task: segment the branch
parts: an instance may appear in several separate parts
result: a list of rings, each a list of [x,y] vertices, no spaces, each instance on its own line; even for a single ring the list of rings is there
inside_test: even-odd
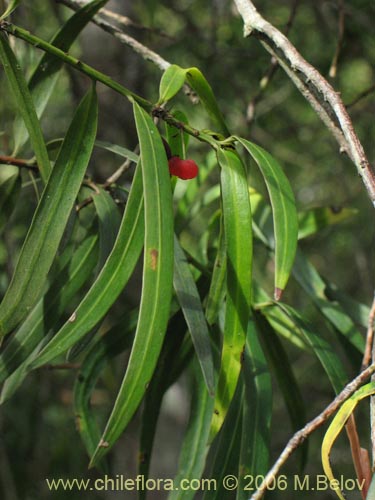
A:
[[[25,168],[33,170],[38,171],[38,167],[34,162],[29,160],[16,158],[11,156],[0,155],[0,164],[11,165],[16,166],[21,168]]]
[[[337,68],[338,62],[343,45],[344,40],[345,24],[345,19],[344,0],[339,0],[339,4],[338,8],[339,8],[338,31],[338,39],[335,53],[329,71],[329,75],[331,78],[335,78],[337,73]]]
[[[370,434],[372,446],[372,469],[375,464],[375,398],[373,395],[370,399]],[[368,337],[371,336],[372,346],[372,360],[375,360],[374,328],[375,314],[375,294],[374,296],[373,303],[369,314],[368,325]],[[373,382],[375,379],[374,374],[372,377]]]
[[[91,20],[97,25],[105,31],[109,33],[123,43],[127,45],[144,59],[150,61],[163,71],[167,69],[172,64],[164,59],[158,54],[136,40],[132,37],[126,34],[119,28],[109,23],[101,15],[97,15]],[[77,10],[87,3],[77,0],[57,0],[57,2],[65,5],[74,10]]]
[[[149,32],[158,36],[165,38],[169,40],[173,40],[173,38],[166,33],[160,30],[150,27],[145,26],[134,21],[130,18],[126,16],[117,13],[113,11],[106,8],[100,8],[100,14],[114,21],[120,25],[124,27],[130,27],[142,31]],[[85,6],[88,2],[84,0],[76,0],[77,6],[81,7]],[[65,3],[61,0],[56,0],[57,3]],[[73,9],[73,1],[71,6]],[[66,5],[70,7],[67,3]]]
[[[259,488],[252,496],[250,500],[260,500],[265,493],[268,487],[272,485],[281,468],[294,451],[299,447],[306,438],[327,421],[330,416],[337,411],[342,404],[375,372],[375,363],[373,363],[348,384],[345,387],[327,407],[321,413],[293,435],[276,461],[265,477]]]
[[[161,70],[164,71],[172,64],[156,53],[132,37],[126,34],[119,28],[105,20],[102,15],[99,14],[93,17],[92,21],[98,26],[108,33],[112,35],[122,43],[130,47],[130,48],[144,59],[151,62]],[[57,2],[65,5],[73,10],[77,10],[87,3],[80,0],[56,0]],[[198,101],[196,94],[186,83],[183,87],[184,94],[188,96],[192,103],[196,104]],[[102,9],[99,11],[109,17],[116,18],[116,20],[123,19],[123,16],[120,16],[106,9]],[[121,22],[125,26],[127,22]]]
[[[264,74],[260,80],[259,89],[257,94],[253,98],[250,102],[247,109],[247,121],[250,123],[254,119],[255,115],[255,108],[257,104],[260,100],[263,94],[269,85],[275,74],[279,66],[276,58],[272,57],[269,68]],[[293,2],[290,13],[289,18],[287,22],[285,32],[285,36],[288,36],[291,29],[296,16],[299,4],[299,0],[293,0]]]
[[[370,363],[373,349],[374,327],[375,315],[375,292],[374,296],[368,319],[368,323],[365,349],[362,362],[362,370],[367,367]]]
[[[353,125],[340,96],[320,73],[302,57],[291,42],[278,30],[259,14],[251,0],[234,0],[240,14],[244,22],[244,35],[249,37],[252,33],[258,38],[269,53],[277,59],[279,63],[298,89],[307,100],[338,142],[341,152],[346,152],[357,168],[372,202],[375,207],[375,174],[368,160],[361,144],[354,130]]]
[[[354,100],[347,104],[346,105],[347,109],[354,106],[355,105],[363,99],[375,91],[375,83],[368,88],[359,94]]]

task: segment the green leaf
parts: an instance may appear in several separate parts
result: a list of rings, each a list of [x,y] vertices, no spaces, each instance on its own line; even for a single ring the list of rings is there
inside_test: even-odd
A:
[[[313,265],[308,260],[299,249],[296,254],[295,264],[293,270],[293,276],[305,291],[322,314],[360,353],[363,353],[365,345],[364,338],[351,319],[338,303],[329,301],[325,295],[326,285]]]
[[[59,76],[59,72],[63,65],[63,60],[45,52],[33,73],[28,84],[29,90],[33,100],[37,116],[41,117],[45,109],[54,89]],[[106,4],[108,0],[93,0],[82,7],[79,11],[69,18],[53,38],[51,43],[65,52],[67,52],[80,33],[98,11],[102,7]],[[18,153],[24,145],[28,139],[27,132],[22,122],[17,118],[14,125],[14,131],[15,149],[14,154]]]
[[[119,233],[113,249],[98,277],[71,317],[42,351],[31,367],[35,368],[50,361],[68,349],[99,323],[119,296],[131,275],[138,260],[143,245],[143,229],[144,225],[143,206],[142,177],[141,167],[138,163]]]
[[[196,354],[201,367],[203,376],[210,394],[214,395],[214,385],[215,387],[213,358],[210,343],[210,336],[197,287],[183,251],[176,236],[174,237],[174,270],[173,283],[177,298],[181,306],[195,349]]]
[[[185,151],[188,145],[190,136],[185,132],[181,129],[172,126],[165,122],[165,125],[167,140],[171,150],[172,156],[178,156],[181,158],[185,158]],[[177,110],[172,113],[173,117],[181,123],[188,124],[188,120],[185,114],[181,111]]]
[[[10,15],[18,6],[21,2],[21,0],[11,0],[7,8],[4,13],[0,16],[0,21],[1,21]]]
[[[3,387],[1,398],[1,402],[6,401],[20,385],[29,371],[29,365],[49,339],[53,330],[63,321],[65,312],[76,294],[90,277],[97,262],[98,252],[98,236],[88,236],[75,251],[70,262],[62,268],[54,280],[50,288],[40,300],[33,310],[8,342],[0,355],[0,383],[10,374]]]
[[[193,67],[186,70],[186,75],[188,83],[195,91],[198,95],[211,118],[217,126],[220,132],[226,136],[230,135],[222,114],[219,108],[215,97],[211,87],[202,73],[198,68]]]
[[[247,500],[249,495],[246,486],[249,477],[263,476],[268,472],[270,456],[270,434],[272,411],[272,383],[266,359],[258,339],[254,321],[249,321],[244,358],[243,372],[244,388],[243,415],[242,437],[239,470],[239,486],[237,490],[237,500]]]
[[[121,221],[120,213],[116,204],[110,194],[102,188],[95,186],[96,191],[92,195],[94,205],[97,213],[99,225],[99,240],[100,244],[99,251],[99,258],[97,264],[97,273],[101,270],[112,250],[116,239]],[[101,324],[99,322],[88,334],[71,348],[66,357],[69,362],[76,359],[89,344],[100,328]]]
[[[132,151],[122,146],[104,141],[97,140],[95,143],[95,146],[106,150],[114,153],[124,158],[128,159],[134,163],[137,163],[139,159],[139,156]]]
[[[241,445],[242,418],[243,390],[242,378],[237,387],[231,402],[227,417],[210,450],[207,460],[207,464],[209,464],[209,471],[205,473],[205,477],[215,479],[217,487],[213,490],[208,488],[203,495],[203,500],[229,500],[233,499],[233,492],[225,488],[225,483],[223,480],[225,476],[232,475],[238,478],[238,468]]]
[[[93,202],[98,216],[99,224],[100,248],[100,256],[99,258],[98,269],[102,268],[113,248],[119,229],[121,222],[120,214],[117,206],[110,194],[102,188],[97,187],[97,192],[92,193]]]
[[[17,201],[21,188],[21,183],[20,168],[10,166],[1,166],[0,175],[0,233],[8,221],[12,213]]]
[[[313,326],[309,324],[306,320],[302,318],[300,314],[291,307],[284,304],[279,304],[275,307],[278,307],[287,314],[292,322],[299,330],[301,334],[314,351],[326,373],[336,393],[339,393],[348,382],[348,376],[344,367],[332,344],[325,340],[321,335],[316,333]]]
[[[178,469],[178,473],[174,480],[174,484],[181,484],[181,480],[195,480],[201,477],[204,471],[207,451],[207,441],[208,441],[214,403],[214,399],[210,397],[200,374],[197,364],[194,365],[194,385],[192,391],[191,411],[188,426],[185,434],[179,461]],[[191,500],[195,497],[196,493],[193,489],[181,490],[175,490],[168,496],[168,500]]]
[[[357,209],[328,207],[321,207],[301,212],[298,213],[299,224],[298,239],[302,239],[314,234],[322,229],[332,225],[337,224],[350,218],[358,213]]]
[[[172,64],[167,68],[163,74],[160,82],[159,95],[159,99],[158,104],[160,105],[164,103],[174,97],[179,91],[182,87],[185,81],[186,74],[186,70],[176,65]]]
[[[351,318],[353,322],[367,329],[368,327],[368,321],[370,313],[370,307],[367,305],[357,301],[350,297],[345,293],[340,290],[334,285],[331,283],[327,283],[327,286],[325,290],[325,294],[330,301],[338,303],[342,309]]]
[[[225,282],[227,269],[226,262],[226,248],[223,221],[223,216],[220,219],[220,226],[219,243],[214,265],[210,287],[207,299],[206,312],[207,323],[211,325],[217,321],[219,310],[224,301],[225,291]]]
[[[20,66],[8,43],[7,39],[1,33],[0,38],[0,57],[14,100],[18,107],[19,112],[24,122],[30,137],[31,144],[34,151],[39,169],[44,183],[46,182],[50,173],[51,167],[40,124],[35,110],[33,101],[22,71]]]
[[[261,311],[266,317],[268,321],[276,332],[299,349],[311,352],[310,346],[306,340],[301,334],[300,330],[296,326],[283,309],[276,307],[275,301],[254,281],[253,293],[254,295],[254,308]]]
[[[375,394],[375,386],[374,382],[370,382],[359,389],[349,398],[343,403],[333,419],[324,437],[321,449],[322,463],[324,471],[331,484],[337,484],[337,488],[333,488],[340,500],[345,500],[345,498],[339,487],[339,481],[335,480],[332,470],[329,457],[330,455],[331,449],[337,437],[342,430],[349,417],[354,411],[359,401],[374,394]]]
[[[128,159],[134,163],[138,163],[139,156],[132,151],[120,145],[111,143],[106,141],[96,140],[94,146],[101,149],[111,152],[123,158]],[[47,149],[50,153],[55,151],[59,149],[64,139],[57,138],[46,143]]]
[[[186,339],[191,339],[187,336],[181,335],[176,335],[176,331],[183,333],[186,329],[186,324],[182,314],[181,310],[175,315],[179,308],[177,301],[172,300],[170,320],[158,363],[145,396],[143,404],[139,450],[139,458],[138,474],[148,479],[152,455],[153,446],[157,428],[158,420],[164,396],[170,386],[174,383],[184,370],[191,358],[192,349],[184,349],[187,343]],[[139,490],[138,499],[145,499],[147,492],[146,490]]]
[[[294,196],[288,180],[277,161],[267,152],[260,147],[244,139],[237,137],[237,139],[245,148],[253,158],[257,164],[264,178],[270,198],[273,214],[275,238],[275,299],[279,299],[286,285],[290,275],[294,260],[297,246],[298,226],[297,214]]]
[[[134,103],[134,113],[139,140],[143,179],[145,207],[145,240],[142,294],[139,317],[135,338],[126,372],[118,395],[101,440],[91,461],[91,466],[95,465],[113,445],[131,419],[143,397],[158,360],[168,320],[172,291],[173,269],[173,219],[171,186],[166,154],[158,131],[151,118],[138,104]]]
[[[224,420],[235,391],[240,373],[251,304],[252,262],[252,224],[247,179],[244,166],[237,154],[231,150],[218,150],[218,158],[221,168],[221,187],[225,237],[227,257],[226,294],[226,302],[224,332],[221,363],[211,433],[211,439],[218,432]]]
[[[92,393],[99,377],[106,364],[113,358],[125,350],[130,349],[133,338],[132,332],[135,330],[138,316],[138,309],[124,315],[119,323],[105,334],[96,342],[92,346],[86,355],[76,379],[74,387],[74,411],[76,419],[77,428],[85,445],[89,458],[94,453],[97,443],[100,438],[100,431],[91,408],[90,402]]]
[[[344,386],[348,381],[348,376],[344,367],[334,347],[334,343],[327,340],[320,334],[315,332],[315,327],[298,313],[295,309],[290,306],[279,303],[274,303],[266,293],[259,286],[255,286],[255,295],[257,300],[261,299],[263,303],[258,305],[262,313],[267,319],[276,332],[282,335],[294,344],[301,349],[311,348],[319,360],[327,375],[336,393],[340,392]]]
[[[255,312],[254,315],[258,329],[261,333],[261,341],[270,366],[275,374],[275,378],[280,388],[288,411],[293,431],[296,431],[305,425],[305,408],[304,401],[299,386],[292,370],[290,361],[279,339],[265,317],[260,312]],[[302,466],[305,464],[307,456],[307,443],[301,449]]]
[[[97,123],[97,99],[95,89],[93,86],[79,106],[70,126],[51,175],[44,190],[22,248],[11,283],[0,306],[0,335],[3,336],[12,330],[27,315],[42,293],[46,278],[52,264],[86,170],[92,151],[95,138]]]

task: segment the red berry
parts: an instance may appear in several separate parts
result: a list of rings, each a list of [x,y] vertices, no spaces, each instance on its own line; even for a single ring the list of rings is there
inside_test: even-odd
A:
[[[185,160],[182,159],[177,156],[172,156],[168,161],[170,174],[178,177],[181,179],[186,180],[195,178],[198,174],[198,167],[195,161],[189,159]]]

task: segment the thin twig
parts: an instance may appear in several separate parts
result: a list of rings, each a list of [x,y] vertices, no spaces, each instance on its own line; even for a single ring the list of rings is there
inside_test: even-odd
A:
[[[363,358],[362,363],[362,370],[367,367],[370,363],[373,349],[374,327],[375,315],[375,293],[374,296],[371,308],[369,314],[367,331],[366,340],[366,344]]]
[[[375,397],[371,395],[370,402],[370,434],[372,446],[372,459],[373,471],[375,464]],[[373,338],[374,338],[374,332],[375,310],[375,293],[374,296],[373,303],[369,314],[368,327],[368,332],[371,331],[372,343],[372,360],[375,360],[375,346]],[[372,377],[372,381],[375,381],[374,374]]]
[[[75,206],[76,213],[78,213],[84,208],[92,203],[93,203],[93,198],[90,196],[86,198],[81,202],[79,203]]]
[[[345,24],[345,17],[344,0],[338,0],[339,17],[338,22],[338,38],[335,53],[330,67],[329,74],[330,78],[335,78],[337,73],[337,68],[338,62],[341,52],[344,40]]]
[[[134,161],[128,158],[125,162],[123,162],[117,170],[110,176],[106,180],[101,186],[104,190],[109,190],[111,186],[117,182],[120,177],[124,174],[124,172],[128,170],[133,162]],[[76,205],[75,209],[77,213],[85,207],[93,202],[93,197],[89,196],[80,203]],[[100,192],[97,186],[94,182],[88,180],[84,183],[96,192],[98,195]],[[139,151],[138,145],[133,152],[137,154]]]
[[[361,488],[361,493],[363,500],[365,500],[367,495],[367,491],[369,487],[371,479],[371,468],[368,463],[364,460],[365,454],[367,450],[361,448],[354,414],[351,414],[347,421],[345,427],[349,441],[351,450],[351,453],[355,470],[359,484],[364,485]]]
[[[122,15],[106,8],[100,9],[100,14],[116,22],[121,26],[126,27],[130,27],[137,30],[147,32],[167,39],[172,41],[175,39],[168,34],[156,28],[152,27],[145,26],[134,21],[127,16]],[[89,2],[87,1],[77,0],[81,7],[85,6]],[[59,3],[63,3],[62,0],[55,0]]]
[[[269,68],[264,74],[260,80],[258,93],[253,97],[248,106],[246,114],[247,121],[250,123],[253,121],[255,114],[255,107],[262,97],[265,91],[276,73],[279,66],[278,62],[276,58],[272,57]],[[297,13],[299,2],[301,0],[294,0],[291,9],[288,21],[287,20],[285,31],[285,36],[288,36],[291,29]]]
[[[268,487],[272,485],[278,474],[281,468],[294,451],[301,445],[304,440],[328,420],[331,415],[336,412],[341,405],[375,372],[375,363],[372,363],[367,369],[363,371],[345,387],[325,409],[321,413],[293,435],[276,461],[265,477],[257,491],[252,495],[251,500],[260,500],[265,493]]]
[[[116,183],[119,178],[130,168],[132,162],[133,161],[128,158],[125,162],[123,162],[120,166],[112,175],[107,178],[103,185],[103,189],[108,189],[112,184]]]
[[[355,105],[363,99],[375,91],[375,84],[373,84],[367,89],[362,92],[353,100],[350,103],[346,104],[346,108],[348,109],[353,106]]]
[[[277,29],[260,15],[251,0],[234,0],[240,14],[244,22],[244,35],[249,37],[252,33],[259,39],[267,51],[277,59],[279,63],[298,89],[307,100],[338,142],[341,152],[346,152],[356,166],[372,202],[375,207],[375,174],[368,160],[361,144],[355,132],[353,125],[340,96],[320,73],[304,59],[291,42]]]
[[[16,158],[11,156],[1,155],[0,156],[0,164],[11,165],[16,166],[21,168],[25,168],[33,170],[38,171],[38,167],[36,163],[32,162],[29,160]]]
[[[170,65],[170,63],[164,59],[158,54],[136,40],[132,37],[124,33],[121,29],[105,20],[102,15],[95,15],[92,21],[105,31],[109,33],[123,43],[127,45],[144,59],[150,61],[163,71],[167,69]],[[58,2],[63,4],[74,10],[78,10],[82,5],[82,3],[76,0],[57,0]]]
[[[164,71],[172,64],[156,53],[132,37],[123,32],[122,30],[105,20],[101,14],[97,14],[92,20],[95,24],[121,42],[130,47],[130,48],[144,59],[151,62],[161,70]],[[57,2],[65,5],[74,10],[77,10],[84,4],[78,0],[56,0]],[[183,90],[186,96],[190,99],[193,104],[197,104],[198,100],[196,93],[185,83]]]

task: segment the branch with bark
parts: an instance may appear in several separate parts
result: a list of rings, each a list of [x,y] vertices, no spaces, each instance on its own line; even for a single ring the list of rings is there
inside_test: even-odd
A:
[[[252,35],[259,39],[265,48],[278,62],[302,94],[308,101],[319,117],[328,128],[340,146],[340,151],[346,153],[355,165],[373,204],[375,207],[375,173],[367,158],[361,143],[355,131],[350,117],[339,94],[319,72],[319,71],[306,61],[286,36],[261,16],[251,0],[234,0],[238,10],[244,22],[244,37]]]
[[[164,59],[158,54],[139,42],[134,38],[123,32],[121,29],[105,20],[103,16],[99,14],[93,17],[93,22],[105,31],[112,35],[121,42],[127,45],[144,59],[150,61],[163,71],[169,67],[170,63]],[[74,10],[78,10],[88,2],[86,2],[75,0],[57,0],[58,2],[63,4]]]
[[[297,431],[289,441],[276,461],[265,477],[259,488],[252,496],[250,500],[260,500],[266,492],[267,488],[271,486],[275,480],[279,472],[282,467],[292,454],[306,439],[310,435],[326,422],[339,408],[375,371],[375,364],[373,363],[368,368],[363,371],[345,387],[327,407],[316,417],[305,425],[301,430]]]

